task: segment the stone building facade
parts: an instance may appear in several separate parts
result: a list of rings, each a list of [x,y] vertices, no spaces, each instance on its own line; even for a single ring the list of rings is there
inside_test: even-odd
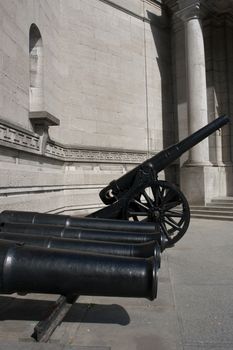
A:
[[[170,8],[173,48],[174,96],[179,138],[186,134],[191,133],[222,114],[228,114],[231,118],[233,103],[232,89],[233,85],[231,64],[233,55],[233,2],[229,0],[219,1],[169,0],[163,1]],[[212,197],[225,196],[232,196],[232,122],[220,130],[191,150],[181,163],[180,174],[180,181],[182,188],[189,200],[193,203],[207,203]]]
[[[102,205],[98,196],[100,189],[110,181],[120,176],[147,158],[199,128],[223,113],[230,114],[233,107],[232,87],[233,89],[232,64],[233,52],[232,1],[137,0],[0,0],[0,148],[1,210],[8,209],[34,210],[49,212],[82,214],[97,209]],[[204,203],[213,197],[232,195],[232,159],[231,126],[228,125],[183,156],[159,176],[179,184],[190,201],[194,203]]]

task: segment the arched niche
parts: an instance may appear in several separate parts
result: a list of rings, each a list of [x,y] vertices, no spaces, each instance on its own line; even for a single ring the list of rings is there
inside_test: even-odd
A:
[[[43,60],[44,62],[43,51],[43,43],[41,34],[38,28],[35,24],[32,24],[30,28],[29,35],[29,59],[30,63],[29,67],[30,71],[30,76],[29,99],[29,111],[40,111],[44,109],[44,102],[43,79],[44,67]]]

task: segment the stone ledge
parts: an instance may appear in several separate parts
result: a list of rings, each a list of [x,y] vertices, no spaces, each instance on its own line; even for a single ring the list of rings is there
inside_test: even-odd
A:
[[[29,112],[29,118],[31,122],[35,125],[46,126],[56,126],[60,125],[60,120],[51,114],[46,111],[31,111],[33,112]]]
[[[52,126],[56,126],[60,125],[60,120],[46,111],[31,111],[33,112],[29,112],[29,118],[33,126],[35,132],[40,135],[41,140],[40,141],[40,150],[42,154],[45,154],[46,146],[50,138],[49,137],[49,127]]]

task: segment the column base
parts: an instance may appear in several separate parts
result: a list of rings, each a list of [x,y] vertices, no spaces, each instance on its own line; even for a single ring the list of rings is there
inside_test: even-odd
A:
[[[231,161],[223,162],[219,161],[215,163],[213,163],[214,168],[215,167],[232,167],[233,165],[233,163]]]
[[[188,161],[184,163],[184,166],[187,167],[199,167],[210,166],[214,165],[209,161],[201,162],[197,162],[188,160]]]
[[[204,205],[210,201],[213,197],[232,196],[233,194],[232,182],[233,180],[233,165],[229,166],[197,165],[185,164],[180,170],[180,179],[181,189],[190,204],[197,204]]]

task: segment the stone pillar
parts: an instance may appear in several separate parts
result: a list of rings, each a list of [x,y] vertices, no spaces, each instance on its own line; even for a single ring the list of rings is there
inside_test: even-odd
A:
[[[204,43],[200,17],[200,5],[199,1],[192,1],[194,2],[190,5],[177,12],[177,15],[184,21],[185,37],[185,47],[186,55],[185,59],[186,63],[187,89],[187,100],[188,116],[189,134],[193,133],[208,123],[207,110],[206,74]],[[191,165],[205,165],[209,164],[209,154],[208,139],[207,138],[189,151],[189,159],[188,163]]]
[[[185,57],[186,79],[186,94],[187,104],[188,132],[190,136],[193,133],[204,126],[208,123],[207,106],[206,66],[205,65],[205,53],[201,19],[200,1],[179,0],[179,9],[176,14],[182,21],[185,34]],[[211,169],[209,159],[209,143],[207,138],[190,150],[188,161],[182,167],[180,173],[181,188],[188,200],[192,204],[205,204],[209,199],[209,190],[208,177],[210,173],[209,169]]]
[[[217,21],[219,21],[218,11],[221,11],[220,5],[215,2],[215,8],[210,0],[164,0],[164,2],[170,9],[173,14],[174,36],[176,43],[175,47],[177,51],[175,54],[177,59],[174,66],[177,79],[175,92],[177,100],[180,139],[191,134],[208,123],[206,68],[205,50],[202,26],[202,18],[214,20],[216,14]],[[223,128],[191,149],[187,158],[187,153],[183,159],[187,159],[180,169],[180,186],[190,204],[204,204],[209,202],[212,198],[220,196],[233,195],[229,190],[232,183],[232,164],[229,163],[230,156],[229,149],[230,140],[229,125]],[[219,75],[219,60],[215,60],[214,55],[221,53],[226,55],[226,43],[223,37],[220,42],[224,48],[220,50],[216,50],[216,39],[214,36],[214,40],[209,42],[209,48],[207,47],[208,58],[214,63],[218,64],[216,71],[216,75],[217,79],[221,79],[217,90],[218,94],[216,102],[216,116],[221,113],[219,106],[228,106],[225,102],[225,97],[222,93],[228,90],[223,88],[222,79]],[[227,56],[220,63],[224,65],[224,71],[225,73],[226,59],[230,63],[233,51],[232,47],[231,36],[229,36],[227,48]],[[213,76],[212,89],[216,92],[215,76]],[[229,66],[226,74],[229,85]],[[212,157],[210,158],[210,151],[212,151]],[[220,104],[223,99],[224,104]],[[210,112],[214,112],[213,107]],[[230,89],[231,85],[227,88]]]

